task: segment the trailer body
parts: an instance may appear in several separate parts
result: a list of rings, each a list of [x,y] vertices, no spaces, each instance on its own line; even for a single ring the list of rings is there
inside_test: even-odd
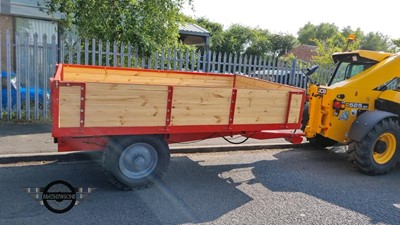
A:
[[[123,68],[91,66],[59,64],[54,77],[51,81],[51,105],[53,120],[52,135],[58,143],[58,151],[95,150],[104,149],[110,145],[110,139],[114,142],[123,142],[121,137],[127,137],[149,135],[156,136],[164,142],[171,143],[196,140],[240,134],[247,137],[262,139],[283,137],[297,143],[302,141],[301,135],[290,131],[300,128],[305,98],[305,90],[284,85],[233,74],[219,74]]]

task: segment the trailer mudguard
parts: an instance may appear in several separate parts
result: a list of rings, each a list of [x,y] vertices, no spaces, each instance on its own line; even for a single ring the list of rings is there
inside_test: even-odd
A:
[[[349,132],[348,135],[349,138],[356,141],[361,141],[374,126],[380,121],[388,117],[398,117],[398,115],[389,112],[376,110],[377,111],[368,111],[364,113],[363,113],[353,122]]]

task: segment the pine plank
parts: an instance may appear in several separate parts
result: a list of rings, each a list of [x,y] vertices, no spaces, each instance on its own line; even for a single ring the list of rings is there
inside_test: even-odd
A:
[[[122,117],[129,116],[140,117],[149,119],[153,119],[153,117],[157,117],[160,116],[164,119],[166,115],[166,106],[139,107],[120,106],[118,107],[112,106],[114,107],[106,107],[99,105],[95,105],[91,106],[87,106],[85,112],[85,116],[86,118],[93,117],[119,117],[124,116]]]
[[[247,77],[241,76],[237,76],[236,81],[236,87],[242,89],[249,89],[247,88],[255,89],[255,88],[259,89],[263,89],[282,90],[287,90],[298,91],[303,89],[301,89],[273,82],[262,80]]]
[[[59,102],[59,126],[62,127],[79,127],[80,125],[80,114],[81,92],[81,87],[73,86],[70,87],[62,86],[59,89],[60,93]]]
[[[89,127],[108,126],[165,126],[168,92],[168,87],[164,86],[153,86],[121,84],[89,83],[86,87],[87,91],[86,96],[85,126]]]
[[[77,116],[62,116],[64,117],[60,117],[60,128],[72,128],[80,127],[80,116],[76,117]]]
[[[178,117],[172,117],[171,120],[171,125],[176,125],[174,126],[183,125],[227,125],[229,120],[229,116],[222,115],[210,114],[204,113],[206,114],[200,115],[195,115],[185,116],[181,115]]]
[[[282,90],[264,90],[244,89],[240,89],[237,93],[237,98],[234,119],[234,124],[270,124],[285,123],[285,114],[287,110],[288,102],[288,91]]]
[[[193,86],[208,86],[231,87],[233,84],[233,76],[222,76],[199,74],[171,72],[157,71],[145,71],[132,69],[128,70],[116,70],[100,68],[84,68],[66,67],[64,70],[64,80],[79,82],[114,83],[123,83],[155,85],[170,85]]]
[[[234,120],[233,124],[237,125],[250,124],[281,124],[285,123],[285,119],[284,115],[264,115],[258,114],[257,116],[249,117],[235,117]]]
[[[90,117],[86,119],[85,123],[85,127],[137,127],[158,126],[164,126],[165,124],[165,119],[160,117],[149,118],[141,117],[132,117],[122,116],[108,117],[99,116],[95,117]]]
[[[173,94],[173,105],[171,121],[173,125],[217,125],[228,124],[231,100],[232,90],[227,88],[215,88],[175,87]]]
[[[300,117],[302,102],[303,95],[292,95],[292,97],[289,114],[288,121],[290,123],[295,123],[300,122]]]

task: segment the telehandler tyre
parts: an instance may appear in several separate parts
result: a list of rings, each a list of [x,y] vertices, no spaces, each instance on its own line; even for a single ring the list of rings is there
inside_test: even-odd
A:
[[[362,141],[354,141],[350,147],[350,158],[360,172],[369,175],[380,175],[389,172],[395,165],[398,161],[400,156],[400,127],[397,120],[393,118],[385,118],[373,127],[363,139]]]
[[[112,138],[103,154],[103,169],[110,182],[118,188],[122,190],[128,190],[145,188],[153,184],[155,180],[161,178],[166,171],[170,161],[170,153],[168,145],[164,139],[157,136],[149,135],[139,135],[133,136]]]

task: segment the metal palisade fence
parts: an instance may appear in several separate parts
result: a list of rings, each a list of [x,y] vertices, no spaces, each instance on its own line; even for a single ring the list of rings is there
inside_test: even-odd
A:
[[[283,60],[275,57],[220,53],[209,51],[170,49],[162,48],[152,54],[145,56],[139,53],[138,49],[133,44],[95,40],[82,40],[78,37],[61,37],[22,33],[14,33],[8,31],[0,34],[0,67],[2,84],[0,88],[0,96],[2,103],[0,110],[0,119],[5,120],[15,119],[24,121],[31,120],[51,119],[49,107],[50,97],[49,79],[54,75],[56,64],[61,63],[119,67],[128,67],[164,70],[194,71],[199,72],[233,74],[248,76],[294,86],[305,88],[307,81],[300,70],[311,66],[298,60]],[[325,76],[319,78],[320,82],[326,82],[332,68],[320,68],[318,73]]]

